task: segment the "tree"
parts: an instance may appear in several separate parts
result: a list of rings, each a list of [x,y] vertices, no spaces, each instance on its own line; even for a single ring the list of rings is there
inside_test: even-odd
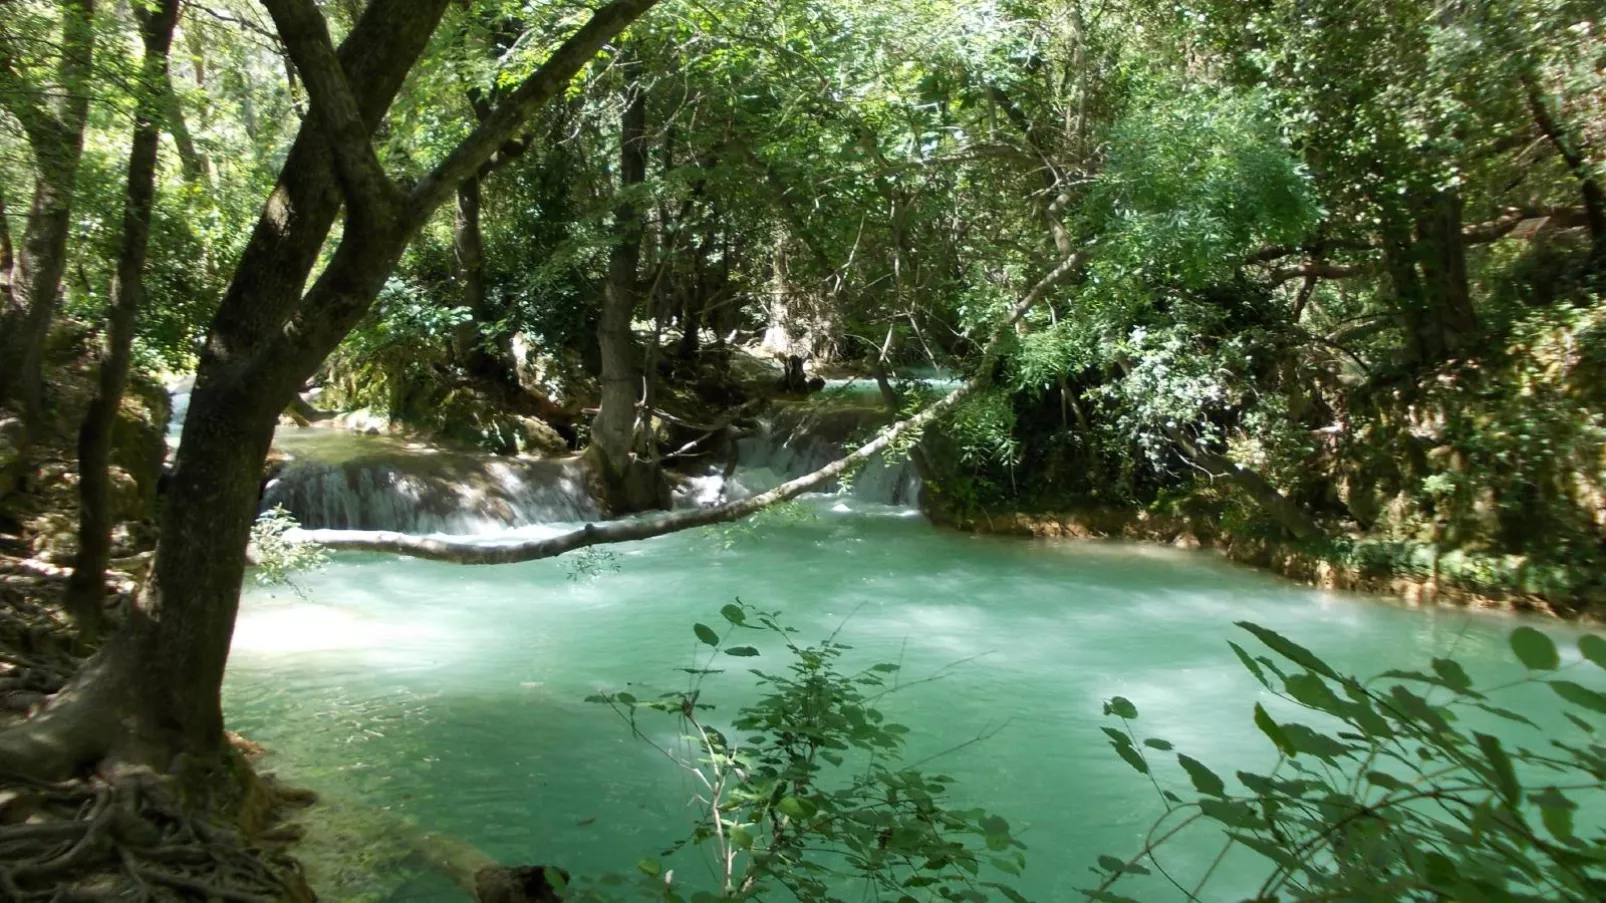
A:
[[[181,772],[191,786],[202,790],[224,752],[220,689],[245,563],[245,548],[262,467],[278,413],[371,304],[402,251],[430,215],[611,39],[654,5],[654,0],[619,0],[601,7],[425,176],[405,190],[385,174],[369,138],[438,23],[446,4],[374,0],[336,52],[322,16],[309,0],[281,0],[267,5],[312,100],[312,114],[297,137],[215,319],[203,353],[167,502],[152,578],[130,612],[128,623],[86,665],[46,711],[0,737],[0,765],[19,774],[63,774],[104,758],[146,763]],[[301,288],[342,205],[347,211],[342,237],[328,265],[304,293]]]
[[[67,263],[67,248],[75,187],[90,104],[90,76],[96,44],[94,0],[70,0],[60,5],[60,49],[53,92],[31,84],[19,67],[20,52],[15,35],[0,33],[0,103],[22,126],[34,159],[35,175],[33,194],[20,247],[9,258],[8,290],[0,300],[0,404],[20,404],[28,433],[36,432],[43,414],[42,375],[45,341],[59,301],[61,282]],[[0,494],[10,487],[0,485]]]
[[[154,9],[135,7],[143,51],[125,193],[122,232],[116,272],[112,285],[106,341],[95,395],[91,400],[79,432],[78,453],[80,510],[79,545],[65,599],[82,637],[92,641],[104,631],[104,576],[110,553],[113,524],[109,481],[112,434],[131,368],[135,322],[142,300],[145,262],[148,248],[162,121],[171,89],[168,72],[168,53],[180,5],[178,0],[164,0]]]

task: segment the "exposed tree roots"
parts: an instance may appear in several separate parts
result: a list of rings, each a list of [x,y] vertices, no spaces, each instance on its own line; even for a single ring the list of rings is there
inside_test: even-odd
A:
[[[252,845],[233,828],[182,812],[167,780],[146,770],[133,770],[108,779],[99,777],[62,783],[11,782],[0,788],[0,898],[19,901],[172,901],[219,900],[244,903],[312,900],[312,896],[282,847]]]

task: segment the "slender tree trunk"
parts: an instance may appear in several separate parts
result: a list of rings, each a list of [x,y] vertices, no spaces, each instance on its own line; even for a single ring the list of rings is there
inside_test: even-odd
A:
[[[162,88],[166,123],[179,157],[182,177],[186,183],[195,186],[206,186],[210,184],[210,163],[206,157],[196,146],[185,117],[182,101],[173,86],[170,73],[166,73]]]
[[[469,311],[471,319],[455,328],[453,339],[453,354],[467,372],[510,390],[517,390],[518,385],[510,341],[505,337],[488,340],[487,334],[495,324],[497,316],[490,299],[482,228],[481,193],[484,175],[477,174],[461,182],[456,192],[453,223],[454,266],[459,287],[459,299]]]
[[[112,434],[129,375],[135,321],[143,295],[143,273],[148,249],[164,100],[166,96],[168,53],[181,0],[164,0],[153,10],[135,7],[144,53],[125,190],[125,202],[119,256],[111,289],[105,349],[99,369],[97,390],[88,407],[78,437],[79,492],[80,500],[79,547],[66,594],[66,608],[74,617],[81,640],[96,640],[104,629],[104,574],[110,555],[113,522],[109,475]]]
[[[1575,139],[1553,115],[1533,76],[1525,76],[1523,80],[1531,114],[1542,132],[1559,153],[1579,184],[1592,241],[1592,253],[1598,265],[1606,265],[1606,193]]]
[[[29,436],[36,434],[43,418],[43,357],[47,335],[58,304],[67,251],[75,181],[81,158],[89,104],[89,77],[95,45],[94,0],[71,0],[62,4],[63,26],[58,70],[60,101],[52,107],[36,103],[31,96],[9,96],[16,86],[0,86],[0,100],[22,124],[36,161],[37,176],[20,252],[15,255],[11,292],[0,315],[0,404],[9,401],[21,404]]]
[[[599,335],[602,368],[600,408],[592,427],[592,458],[599,471],[605,502],[611,513],[622,514],[668,506],[668,488],[660,466],[638,454],[640,437],[647,426],[640,423],[640,406],[645,394],[631,325],[636,310],[639,263],[644,230],[641,209],[630,193],[645,180],[647,159],[647,98],[632,69],[621,119],[619,188],[622,198],[615,208],[617,232],[609,261],[609,275],[605,285]]]
[[[10,310],[12,303],[11,283],[14,263],[14,251],[3,194],[0,192],[0,310]]]

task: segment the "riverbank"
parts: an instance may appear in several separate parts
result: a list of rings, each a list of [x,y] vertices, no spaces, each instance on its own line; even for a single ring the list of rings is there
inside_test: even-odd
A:
[[[1299,541],[1236,534],[1222,527],[1218,518],[1206,515],[1174,515],[1133,508],[1088,508],[1053,512],[985,512],[961,517],[938,509],[925,512],[936,524],[965,532],[1055,540],[1126,540],[1178,547],[1210,549],[1237,564],[1269,572],[1310,587],[1388,597],[1413,606],[1442,606],[1528,612],[1595,623],[1606,619],[1606,588],[1579,591],[1565,584],[1560,575],[1511,556],[1490,556],[1435,548],[1429,544],[1346,536]]]

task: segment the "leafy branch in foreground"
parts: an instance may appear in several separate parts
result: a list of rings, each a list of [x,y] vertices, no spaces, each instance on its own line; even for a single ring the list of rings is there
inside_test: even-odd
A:
[[[641,861],[635,883],[644,896],[670,903],[759,899],[780,890],[805,903],[862,899],[984,901],[996,893],[1016,902],[1025,899],[1009,885],[984,878],[984,869],[1018,876],[1026,861],[1007,821],[979,809],[949,808],[950,777],[925,773],[900,759],[908,729],[885,718],[875,705],[883,696],[923,681],[898,684],[899,665],[884,662],[848,675],[837,669],[842,654],[851,648],[831,636],[815,645],[798,645],[792,628],[739,601],[722,608],[723,632],[699,622],[693,630],[708,656],[689,669],[691,687],[644,701],[625,691],[594,696],[587,700],[610,706],[638,736],[692,777],[702,815],[690,835],[666,853],[695,849],[711,860],[718,887],[687,892],[658,858]],[[791,659],[780,674],[752,668],[763,697],[735,713],[730,737],[710,723],[711,706],[701,701],[703,680],[726,672],[714,666],[725,658],[752,659],[762,655],[756,646],[729,642],[738,635],[779,642]],[[685,745],[672,749],[657,745],[637,723],[643,711],[676,719]],[[632,882],[612,875],[569,890],[564,899],[606,899]]]
[[[1152,754],[1173,751],[1172,743],[1155,737],[1138,742],[1131,724],[1139,715],[1131,701],[1116,696],[1104,708],[1122,727],[1104,729],[1119,757],[1152,781],[1168,810],[1152,827],[1143,850],[1129,859],[1099,857],[1100,882],[1085,898],[1110,903],[1131,900],[1111,890],[1121,881],[1156,872],[1194,901],[1228,851],[1239,844],[1266,859],[1272,868],[1250,899],[1257,901],[1592,901],[1606,899],[1606,831],[1595,818],[1586,830],[1575,822],[1575,812],[1606,806],[1606,751],[1597,732],[1606,709],[1606,695],[1558,675],[1577,666],[1606,669],[1606,638],[1585,635],[1577,644],[1581,660],[1565,666],[1553,640],[1529,626],[1510,634],[1511,649],[1528,672],[1523,679],[1481,690],[1455,659],[1434,658],[1429,672],[1393,670],[1365,682],[1340,673],[1309,650],[1255,623],[1238,623],[1272,653],[1254,656],[1236,643],[1230,644],[1241,662],[1268,691],[1312,713],[1314,725],[1276,720],[1257,702],[1253,722],[1280,752],[1278,763],[1268,774],[1236,772],[1245,793],[1230,793],[1226,781],[1189,755],[1176,755],[1197,796],[1189,800],[1161,787]],[[1191,887],[1166,871],[1157,851],[1181,831],[1203,821],[1225,831],[1223,851]],[[1541,724],[1494,701],[1495,695],[1538,686],[1551,690],[1572,730]],[[1480,723],[1506,737],[1474,729]]]
[[[262,513],[253,524],[250,533],[250,547],[257,570],[256,579],[259,584],[266,586],[288,585],[300,593],[293,580],[294,574],[321,569],[328,561],[327,550],[319,543],[289,538],[293,531],[299,531],[299,524],[281,504]]]

